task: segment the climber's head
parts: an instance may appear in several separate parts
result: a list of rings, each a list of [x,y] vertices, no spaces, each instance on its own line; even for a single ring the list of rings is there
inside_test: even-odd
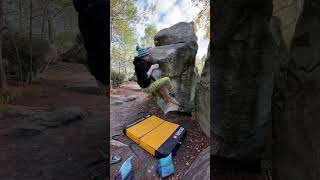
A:
[[[149,62],[151,59],[149,55],[146,56],[145,55],[142,59],[146,61],[147,62]]]
[[[138,56],[136,56],[145,60],[145,61],[149,61],[150,59],[150,55],[149,57],[150,53],[151,52],[147,51],[149,50],[138,46],[136,48],[137,53],[138,51]]]

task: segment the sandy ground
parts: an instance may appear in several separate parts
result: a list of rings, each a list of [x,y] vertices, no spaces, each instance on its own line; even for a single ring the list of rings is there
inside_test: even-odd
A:
[[[134,179],[138,180],[143,179],[159,179],[159,178],[156,172],[157,163],[157,159],[152,156],[131,141],[131,140],[122,134],[122,125],[146,114],[152,114],[171,122],[174,122],[178,124],[188,124],[187,136],[184,142],[179,149],[174,159],[175,174],[169,179],[179,179],[190,166],[193,161],[200,153],[204,149],[208,146],[209,139],[204,134],[201,130],[197,122],[191,117],[187,115],[179,113],[176,113],[164,115],[160,109],[155,103],[153,99],[141,91],[135,82],[126,82],[121,88],[113,90],[110,99],[110,116],[111,136],[120,134],[119,141],[130,146],[131,147],[124,147],[110,146],[110,151],[111,155],[119,155],[124,159],[119,163],[111,166],[110,170],[111,178],[112,180],[116,176],[122,164],[128,157],[133,156],[133,163],[135,175],[134,174]]]
[[[101,92],[94,79],[88,72],[84,66],[77,64],[59,63],[52,66],[46,73],[42,74],[40,79],[28,86],[20,87],[16,87],[21,94],[13,104],[0,106],[0,179],[9,180],[17,179],[28,180],[38,180],[73,179],[77,180],[84,179],[104,179],[107,172],[107,164],[108,160],[99,152],[106,152],[106,140],[108,125],[108,104],[107,99]]]

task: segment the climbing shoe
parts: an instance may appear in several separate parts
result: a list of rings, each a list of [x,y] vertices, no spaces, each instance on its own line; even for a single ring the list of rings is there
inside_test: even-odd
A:
[[[170,96],[174,98],[176,97],[176,95],[174,91],[173,93],[169,93]]]
[[[164,114],[166,114],[173,111],[178,111],[179,110],[179,106],[173,103],[167,103],[165,109]]]

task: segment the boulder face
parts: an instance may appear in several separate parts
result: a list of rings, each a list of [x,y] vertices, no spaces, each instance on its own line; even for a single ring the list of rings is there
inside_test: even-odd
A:
[[[273,165],[275,169],[275,179],[287,179],[298,180],[302,179],[315,180],[319,179],[320,169],[319,170],[320,161],[319,157],[320,151],[320,143],[319,139],[320,135],[319,129],[320,123],[320,113],[319,109],[320,103],[320,53],[320,37],[319,33],[320,29],[319,17],[320,7],[320,2],[312,0],[304,0],[303,10],[298,21],[292,42],[290,52],[290,59],[288,63],[288,69],[285,77],[286,85],[282,93],[286,97],[280,102],[284,102],[284,106],[280,109],[280,121],[278,126],[279,130],[277,134],[277,143],[274,145],[276,154],[275,155]]]
[[[213,48],[211,66],[211,74],[212,87],[210,87],[212,96],[210,130],[212,136],[219,138],[219,148],[215,155],[230,158],[241,160],[256,160],[262,158],[264,147],[266,146],[268,137],[272,133],[271,126],[271,99],[273,91],[274,69],[274,63],[272,37],[269,27],[273,9],[271,0],[255,1],[243,0],[245,1],[231,1],[215,0],[215,14],[214,29]]]
[[[209,138],[210,136],[210,56],[210,45],[208,48],[207,58],[201,75],[201,76],[196,88],[195,99],[195,116],[196,118],[199,122],[200,126],[204,132]]]
[[[166,28],[159,31],[154,38],[154,42],[155,46],[160,46],[172,44],[183,43],[190,41],[196,42],[197,41],[197,37],[195,35],[194,23],[193,22],[189,23],[183,22],[179,22],[181,23],[178,23],[169,28]]]
[[[158,42],[156,47],[149,49],[152,60],[152,63],[157,63],[160,65],[161,77],[169,77],[173,82],[177,99],[181,105],[180,110],[182,112],[191,112],[194,107],[194,103],[195,89],[197,80],[197,76],[195,72],[195,59],[198,48],[197,40],[193,27],[193,23],[179,23],[161,31],[154,37]],[[184,33],[178,33],[182,29],[189,32],[189,35],[179,36]],[[163,104],[159,98],[158,103],[163,110]]]

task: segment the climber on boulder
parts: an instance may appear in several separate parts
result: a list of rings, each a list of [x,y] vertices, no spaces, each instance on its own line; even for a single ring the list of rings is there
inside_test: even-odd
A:
[[[177,111],[179,107],[180,104],[173,98],[175,96],[174,89],[172,82],[169,77],[164,77],[157,80],[154,79],[151,75],[153,70],[157,69],[159,68],[159,64],[151,64],[151,58],[148,49],[142,48],[138,46],[137,45],[136,50],[138,53],[133,62],[135,66],[135,71],[137,78],[137,82],[144,92],[152,94],[157,96],[163,99],[166,103],[166,108],[165,113],[168,113],[170,111]]]

